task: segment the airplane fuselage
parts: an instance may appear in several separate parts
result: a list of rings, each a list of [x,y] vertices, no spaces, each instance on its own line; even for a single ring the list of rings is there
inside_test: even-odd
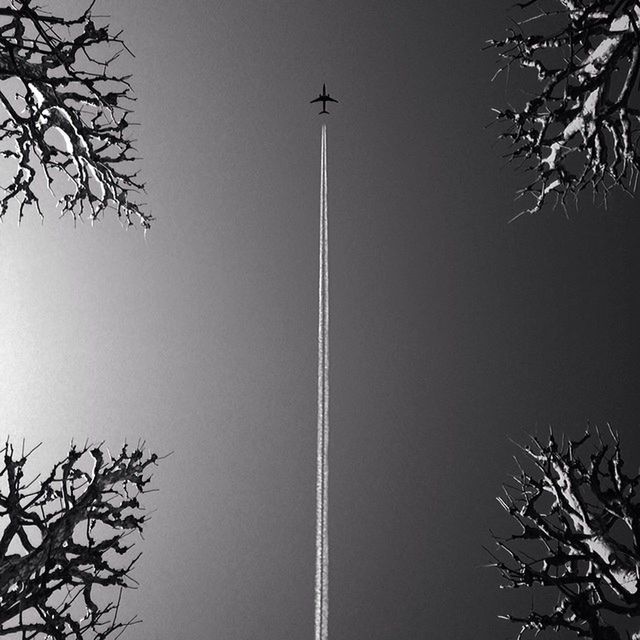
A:
[[[319,115],[324,114],[330,114],[326,109],[326,102],[338,102],[338,100],[334,99],[327,93],[325,84],[323,84],[323,90],[321,94],[316,98],[310,101],[309,103],[322,102],[322,109],[319,113]]]

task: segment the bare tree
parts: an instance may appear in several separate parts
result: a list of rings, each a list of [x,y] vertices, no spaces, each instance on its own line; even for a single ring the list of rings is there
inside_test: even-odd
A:
[[[31,0],[9,0],[0,11],[0,156],[13,163],[10,183],[2,186],[3,193],[0,198],[0,218],[4,217],[10,205],[15,202],[21,220],[27,207],[33,207],[43,217],[43,201],[50,196],[62,215],[69,214],[76,220],[86,214],[91,221],[98,220],[108,207],[129,224],[137,220],[146,230],[153,219],[136,200],[144,188],[130,164],[136,159],[130,128],[128,103],[133,99],[128,76],[116,71],[116,61],[125,48],[120,32],[111,35],[108,25],[98,26],[92,13],[95,0],[81,15],[65,15],[62,8],[56,5],[56,13],[50,13]]]
[[[548,630],[573,632],[575,636],[597,640],[615,640],[626,637],[640,637],[640,616],[640,498],[638,494],[640,474],[626,474],[617,435],[612,432],[607,443],[598,435],[597,442],[587,433],[582,439],[558,444],[551,434],[546,445],[534,437],[531,445],[523,450],[532,472],[519,465],[519,473],[514,476],[515,484],[506,485],[499,502],[518,524],[519,532],[507,537],[494,537],[498,548],[493,565],[498,568],[505,580],[505,588],[526,588],[531,590],[531,610],[523,615],[516,614],[501,616],[519,625],[518,638]]]
[[[76,220],[86,215],[91,221],[99,220],[109,207],[130,226],[137,220],[146,230],[153,219],[138,201],[144,187],[131,165],[136,159],[130,128],[128,103],[133,99],[128,77],[117,70],[117,59],[126,48],[119,34],[111,35],[108,25],[95,24],[101,19],[93,13],[94,1],[81,13],[68,14],[57,2],[53,14],[31,0],[5,0],[0,7],[0,153],[11,182],[0,185],[0,219],[15,205],[20,221],[30,207],[43,217],[49,201]],[[126,445],[114,457],[102,446],[71,447],[66,457],[55,465],[48,476],[25,481],[25,464],[34,450],[17,454],[9,441],[0,452],[4,462],[0,466],[0,635],[30,640],[40,638],[83,640],[116,638],[138,619],[119,619],[122,590],[136,584],[131,572],[140,554],[131,557],[128,535],[141,532],[147,520],[139,500],[151,479],[148,468],[159,460],[158,455],[146,453],[141,443],[131,451]]]
[[[145,453],[142,443],[130,451],[126,445],[114,457],[102,446],[77,448],[72,445],[66,458],[56,464],[47,477],[25,481],[24,467],[32,452],[18,454],[8,442],[2,451],[4,463],[0,470],[0,524],[3,528],[0,538],[0,636],[19,637],[25,640],[43,638],[80,640],[115,638],[138,619],[117,620],[122,589],[135,584],[131,572],[139,554],[130,559],[126,540],[131,533],[141,532],[147,520],[139,501],[140,496],[148,491],[149,467],[158,461],[158,455]]]
[[[502,61],[496,76],[515,67],[527,70],[526,89],[521,95],[529,95],[517,105],[495,110],[499,121],[507,125],[500,137],[510,142],[511,149],[507,157],[532,174],[531,181],[518,194],[532,196],[532,205],[519,214],[538,212],[550,197],[564,206],[568,195],[575,197],[584,189],[590,186],[594,197],[601,195],[605,204],[608,191],[615,186],[630,192],[635,191],[640,163],[638,152],[640,108],[638,88],[638,71],[640,63],[640,3],[636,0],[525,0],[517,4],[519,13],[503,39],[489,40],[489,46],[497,49]]]

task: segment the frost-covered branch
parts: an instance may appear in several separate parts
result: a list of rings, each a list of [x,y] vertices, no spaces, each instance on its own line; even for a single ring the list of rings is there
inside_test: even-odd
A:
[[[0,185],[0,218],[4,217],[11,205],[16,206],[20,220],[28,207],[33,207],[43,217],[43,203],[48,197],[59,207],[61,215],[70,214],[75,220],[85,215],[92,221],[99,219],[107,208],[113,208],[117,215],[130,225],[136,220],[147,229],[152,219],[137,201],[144,187],[131,163],[137,159],[130,132],[128,103],[133,100],[129,78],[115,70],[118,57],[126,48],[119,33],[111,34],[108,25],[97,25],[92,14],[94,1],[80,15],[67,15],[53,2],[56,13],[50,13],[30,0],[12,0],[0,8],[0,155],[11,169],[12,180]]]
[[[612,433],[607,443],[599,435],[596,443],[588,433],[579,440],[560,445],[551,434],[546,445],[533,437],[531,446],[523,448],[530,472],[520,465],[513,483],[506,485],[499,502],[517,523],[519,531],[508,537],[494,536],[497,546],[493,566],[497,567],[505,580],[504,588],[528,588],[536,590],[548,607],[532,605],[528,614],[500,616],[520,625],[519,639],[529,632],[566,629],[581,637],[597,640],[616,640],[624,637],[622,630],[628,631],[625,621],[640,617],[640,499],[638,495],[640,475],[625,473],[618,436]],[[552,598],[543,596],[540,590],[551,593]],[[640,620],[633,631],[640,632]]]
[[[132,450],[126,446],[114,457],[101,446],[77,448],[72,445],[65,459],[55,464],[48,476],[26,481],[24,469],[31,452],[18,454],[8,442],[0,453],[4,463],[0,470],[0,622],[0,636],[15,634],[25,639],[47,638],[78,640],[114,638],[138,619],[118,620],[118,612],[122,590],[135,584],[131,572],[140,554],[131,557],[126,539],[129,534],[142,531],[146,521],[139,499],[148,489],[150,467],[157,463],[158,455],[145,453],[142,443]]]
[[[640,3],[635,0],[531,0],[519,4],[521,14],[508,30],[505,39],[489,40],[489,46],[497,50],[502,60],[498,73],[519,67],[531,73],[529,99],[522,105],[496,110],[498,120],[507,126],[500,136],[512,145],[508,157],[533,175],[531,181],[519,194],[532,196],[532,205],[522,213],[538,212],[552,195],[564,205],[568,195],[576,196],[589,186],[595,195],[601,194],[604,199],[611,188],[618,187],[630,192],[635,190],[640,164],[637,148],[640,137],[640,101],[638,91],[638,74],[640,63]]]

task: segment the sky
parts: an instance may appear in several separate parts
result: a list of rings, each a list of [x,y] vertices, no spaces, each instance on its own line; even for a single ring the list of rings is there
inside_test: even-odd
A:
[[[532,433],[582,434],[587,424],[615,426],[631,463],[639,463],[640,216],[638,200],[615,194],[606,210],[585,199],[567,216],[551,209],[507,223],[521,208],[512,198],[525,179],[505,163],[490,109],[504,104],[509,89],[503,77],[491,84],[497,57],[481,50],[486,39],[504,34],[510,3],[348,1],[162,0],[99,0],[98,6],[123,33],[135,56],[121,62],[133,75],[138,141],[149,209],[157,219],[149,233],[123,228],[111,215],[95,226],[31,214],[19,227],[9,211],[0,229],[0,409],[4,433],[42,446],[33,465],[47,465],[64,454],[71,439],[105,441],[112,447],[141,438],[157,453],[175,452],[158,467],[147,505],[155,511],[139,544],[138,590],[128,593],[125,607],[145,620],[127,635],[132,640],[210,639],[239,640],[313,637],[318,235],[321,123],[327,122],[331,341],[329,532],[330,540],[329,633],[331,639],[404,640],[438,637],[480,640],[511,637],[517,631],[496,617],[513,606],[528,607],[527,596],[500,591],[498,574],[484,567],[490,530],[509,531],[511,524],[494,499],[514,468],[515,445]],[[323,84],[340,102],[324,121],[310,102]]]

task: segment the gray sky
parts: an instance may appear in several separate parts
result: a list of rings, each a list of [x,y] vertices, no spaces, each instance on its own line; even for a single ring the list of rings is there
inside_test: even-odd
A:
[[[141,543],[140,588],[126,603],[146,621],[129,634],[131,640],[312,638],[313,618],[317,249],[321,118],[310,101],[323,84],[339,99],[328,121],[331,310],[330,634],[331,640],[450,637],[473,640],[505,637],[513,630],[495,617],[513,600],[498,590],[498,576],[483,568],[489,528],[509,528],[494,499],[513,464],[514,440],[550,425],[577,435],[587,422],[611,421],[621,432],[628,457],[636,463],[640,409],[638,352],[640,249],[639,202],[614,196],[607,211],[585,204],[567,220],[558,210],[506,224],[519,207],[511,200],[522,179],[500,159],[504,148],[494,144],[490,107],[504,102],[505,81],[490,84],[496,57],[480,51],[484,40],[503,33],[508,3],[431,2],[295,1],[102,1],[135,53],[126,66],[134,75],[138,133],[150,208],[158,220],[146,238],[108,218],[93,228],[49,215],[44,225],[30,215],[19,230],[9,214],[0,231],[0,415],[9,434],[48,445],[39,458],[42,464],[63,454],[71,438],[105,440],[112,446],[143,437],[157,452],[176,451],[158,470],[149,505],[157,509]]]

